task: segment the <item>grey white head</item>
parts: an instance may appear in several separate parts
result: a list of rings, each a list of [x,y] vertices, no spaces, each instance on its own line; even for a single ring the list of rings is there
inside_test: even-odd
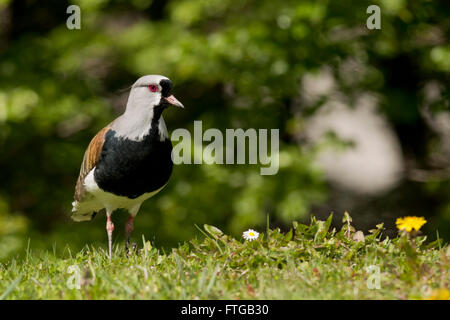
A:
[[[129,99],[128,101],[127,108],[143,105],[152,108],[156,106],[161,106],[166,107],[171,105],[182,108],[184,106],[171,94],[172,86],[171,80],[166,77],[159,75],[147,75],[138,79],[131,88]]]
[[[172,81],[166,77],[159,75],[147,75],[140,78],[132,85],[125,112],[117,121],[113,126],[119,135],[134,140],[139,140],[148,133],[149,127],[156,122],[159,128],[161,139],[166,138],[167,134],[167,130],[161,114],[164,109],[170,106],[174,106],[180,108],[185,108],[171,93],[172,87]]]

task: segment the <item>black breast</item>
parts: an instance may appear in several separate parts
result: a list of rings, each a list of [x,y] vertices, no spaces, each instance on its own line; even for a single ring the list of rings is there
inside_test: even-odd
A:
[[[105,136],[105,140],[100,157],[95,170],[94,175],[95,180],[99,187],[105,191],[130,198],[134,199],[145,193],[154,191],[165,185],[169,179],[172,172],[173,164],[171,158],[172,145],[169,139],[161,141],[152,134],[147,136],[141,141],[134,141],[121,137],[117,137],[115,130],[110,130]]]

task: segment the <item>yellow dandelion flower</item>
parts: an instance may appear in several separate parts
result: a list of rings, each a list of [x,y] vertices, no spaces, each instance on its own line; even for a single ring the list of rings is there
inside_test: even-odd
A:
[[[450,300],[450,291],[445,288],[440,288],[442,289],[438,289],[434,290],[428,298],[430,300]]]
[[[397,218],[396,223],[398,229],[401,230],[407,230],[405,231],[410,232],[414,229],[418,231],[427,221],[422,217],[409,216],[401,218]]]

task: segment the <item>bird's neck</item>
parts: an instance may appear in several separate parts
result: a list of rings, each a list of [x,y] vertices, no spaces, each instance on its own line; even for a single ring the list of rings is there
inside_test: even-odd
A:
[[[117,127],[117,135],[134,141],[141,141],[145,139],[165,141],[164,140],[168,138],[168,133],[162,114],[163,108],[155,107],[145,112],[138,113],[126,111],[118,120]]]

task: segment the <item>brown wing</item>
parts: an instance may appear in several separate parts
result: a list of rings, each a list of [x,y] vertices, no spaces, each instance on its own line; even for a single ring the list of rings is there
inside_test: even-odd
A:
[[[95,167],[98,162],[105,139],[105,135],[110,129],[111,124],[101,130],[91,141],[84,155],[84,156],[80,171],[75,190],[75,194],[74,196],[75,200],[79,202],[82,201],[85,189],[84,184],[84,180],[90,171]]]

